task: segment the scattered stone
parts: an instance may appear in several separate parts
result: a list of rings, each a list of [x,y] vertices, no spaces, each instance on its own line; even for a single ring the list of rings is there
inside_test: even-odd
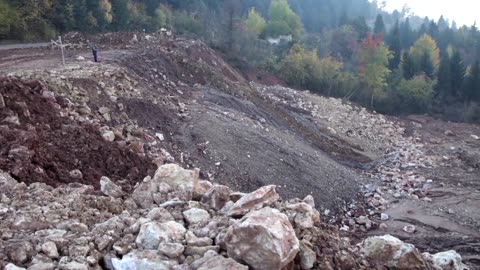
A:
[[[111,181],[108,177],[102,176],[100,180],[100,189],[102,193],[106,195],[114,198],[118,198],[122,196],[124,194],[121,188]]]
[[[103,139],[108,142],[113,142],[115,139],[115,133],[112,131],[108,130],[106,131],[101,134]]]
[[[168,257],[173,259],[179,257],[184,251],[184,247],[182,244],[176,243],[161,243],[158,248],[159,252],[167,256]]]
[[[390,235],[386,235],[382,236],[375,236],[365,239],[361,244],[361,251],[365,258],[370,259],[372,263],[381,267],[387,267],[399,270],[423,269],[427,269],[427,265],[424,259],[418,250],[413,245],[405,243],[398,239]]]
[[[447,136],[456,136],[454,132],[450,130],[447,130],[443,133]]]
[[[0,94],[0,109],[4,109],[6,106],[4,99],[2,94]]]
[[[309,205],[313,208],[315,208],[315,204],[313,196],[309,195],[307,195],[303,200],[303,202],[307,203]]]
[[[192,208],[183,212],[183,215],[185,219],[188,223],[190,225],[201,224],[205,224],[209,222],[210,218],[210,214],[206,211],[202,209],[196,208]]]
[[[475,140],[480,140],[480,137],[476,135],[473,135],[472,133],[471,138]]]
[[[230,199],[230,195],[231,191],[229,187],[221,185],[215,185],[209,189],[207,193],[203,195],[202,200],[202,202],[208,205],[212,208],[216,210],[221,210]]]
[[[159,167],[156,172],[152,180],[157,183],[163,182],[169,184],[172,188],[176,189],[180,187],[180,186],[184,186],[189,191],[193,191],[198,187],[199,171],[195,170],[186,170],[175,164],[166,164]]]
[[[389,220],[390,216],[389,215],[385,213],[381,213],[381,218],[379,218],[383,221]]]
[[[83,61],[86,59],[82,56],[79,56],[75,59],[78,61]]]
[[[77,169],[73,170],[69,172],[70,177],[74,178],[75,179],[82,179],[83,177],[83,175],[81,171]]]
[[[112,264],[115,270],[132,270],[136,269],[140,270],[169,270],[178,263],[168,260],[166,260],[159,256],[157,251],[146,250],[142,251],[136,250],[129,253],[121,259],[113,258],[112,260]]]
[[[407,233],[411,234],[415,233],[416,229],[417,228],[413,225],[406,225],[405,227],[404,225],[403,231],[407,232]]]
[[[142,225],[139,233],[135,241],[138,247],[145,249],[149,249],[154,250],[158,249],[160,243],[165,242],[174,242],[183,239],[186,232],[185,228],[181,224],[174,221],[169,221],[164,223],[154,222],[148,222]]]
[[[313,251],[310,243],[304,240],[303,239],[300,243],[300,249],[299,253],[300,259],[300,266],[304,269],[311,269],[313,268],[316,261],[316,253]]]
[[[210,256],[206,253],[199,264],[196,269],[194,266],[194,269],[201,270],[248,270],[248,267],[241,264],[230,258],[226,258],[220,255],[218,255]]]
[[[53,242],[46,242],[41,246],[42,250],[42,252],[50,258],[57,258],[59,255],[56,244]]]
[[[279,212],[278,210],[267,207],[256,211],[251,212],[234,225],[230,226],[224,240],[226,245],[229,257],[234,258],[235,260],[244,262],[254,269],[280,269],[284,267],[294,259],[299,250],[299,242],[292,227],[286,215]],[[271,185],[269,190],[272,190]],[[269,196],[271,198],[276,196]]]
[[[233,206],[230,210],[228,214],[231,216],[240,216],[244,215],[250,211],[257,210],[263,207],[271,204],[279,200],[279,196],[275,189],[277,187],[274,185],[269,185],[271,186],[266,186],[259,189],[251,193],[245,195],[238,200]]]
[[[86,264],[78,263],[80,262],[71,261],[73,262],[65,263],[66,264],[59,263],[59,269],[62,270],[88,270],[88,266]]]
[[[441,252],[433,255],[429,253],[424,253],[422,254],[425,258],[428,261],[435,267],[441,270],[468,270],[468,267],[462,263],[462,259],[461,256],[455,251],[451,250],[449,251]]]
[[[11,263],[10,263],[5,266],[5,270],[27,270],[24,268],[22,268],[15,265]]]

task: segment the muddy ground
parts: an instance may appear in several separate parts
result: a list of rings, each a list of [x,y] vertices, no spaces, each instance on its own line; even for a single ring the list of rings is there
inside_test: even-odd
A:
[[[417,134],[426,146],[426,154],[436,157],[439,165],[434,168],[420,168],[416,171],[433,181],[427,187],[427,195],[432,201],[411,200],[391,198],[393,203],[386,212],[393,218],[386,222],[388,229],[375,231],[371,233],[391,233],[406,241],[414,243],[421,248],[430,252],[448,249],[453,249],[463,254],[464,259],[472,265],[472,269],[479,269],[480,263],[480,172],[479,168],[480,156],[480,141],[471,136],[480,133],[480,127],[476,125],[447,122],[425,116],[411,116],[400,120],[409,126],[410,132]],[[413,223],[417,228],[417,232],[413,234],[406,233],[402,230],[404,226]]]

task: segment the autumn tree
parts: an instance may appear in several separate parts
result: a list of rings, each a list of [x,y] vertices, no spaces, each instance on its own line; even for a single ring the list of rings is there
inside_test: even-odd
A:
[[[294,37],[299,37],[303,30],[303,26],[299,16],[291,9],[286,0],[273,0],[271,3],[268,14],[269,14],[269,19],[265,31],[267,35],[273,37],[277,37],[283,35],[291,35]]]
[[[434,82],[426,76],[420,75],[416,76],[409,80],[402,80],[398,87],[398,93],[402,101],[402,104],[405,110],[412,112],[425,112],[431,102],[434,93],[433,88]]]
[[[313,51],[309,52],[299,44],[295,44],[290,50],[290,51],[286,58],[282,61],[280,73],[284,79],[294,86],[301,87],[305,87],[312,82],[312,77],[313,71],[319,60],[317,54]]]
[[[387,86],[386,80],[391,71],[388,68],[389,61],[392,56],[390,51],[384,45],[381,39],[381,36],[374,38],[369,33],[363,41],[357,53],[358,69],[359,76],[365,85],[370,96],[370,106],[373,107],[375,98],[383,96],[385,87]]]
[[[420,67],[419,71],[425,73],[425,74],[432,73],[431,77],[437,72],[440,62],[440,52],[435,41],[427,34],[425,34],[417,40],[409,50],[409,54],[415,66]],[[415,75],[420,75],[417,71]],[[432,67],[433,71],[429,69]]]
[[[253,33],[258,37],[264,30],[266,26],[266,22],[264,18],[259,14],[255,11],[255,8],[251,8],[249,12],[247,17],[244,22],[246,28],[249,32]]]

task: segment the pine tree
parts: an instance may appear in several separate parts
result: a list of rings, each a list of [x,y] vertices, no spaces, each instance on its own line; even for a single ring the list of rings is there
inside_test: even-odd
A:
[[[88,16],[88,12],[86,0],[75,0],[74,3],[74,13],[75,29],[82,32],[88,31],[88,25],[87,20]]]
[[[403,55],[402,65],[401,65],[403,73],[403,77],[407,80],[409,80],[413,78],[418,72],[419,71],[419,67],[417,66],[416,62],[407,50]]]
[[[430,56],[427,52],[423,52],[425,53],[423,54],[420,62],[420,68],[423,73],[428,77],[431,79],[433,79],[434,75],[434,69]]]
[[[454,50],[450,60],[451,83],[452,94],[457,97],[464,97],[464,94],[462,92],[465,74],[466,69],[465,68],[460,52],[458,50]]]
[[[357,18],[351,22],[351,25],[358,34],[359,38],[363,40],[365,38],[366,38],[370,30],[369,26],[367,25],[365,17],[362,16]]]
[[[451,81],[450,60],[448,54],[445,54],[442,58],[439,69],[437,83],[435,89],[437,95],[441,100],[445,100],[446,99],[452,95],[451,90]]]
[[[389,39],[389,47],[391,51],[392,51],[394,55],[392,59],[390,61],[389,66],[391,70],[397,69],[399,65],[401,60],[401,54],[402,48],[401,44],[400,31],[399,20],[397,20],[391,32]]]
[[[129,23],[129,19],[128,4],[127,0],[111,0],[112,6],[112,21],[111,26],[113,30],[118,31],[123,30],[123,31],[127,30]]]
[[[466,87],[465,92],[465,96],[467,101],[473,101],[480,102],[480,62],[477,60],[472,66],[468,76],[467,79]]]
[[[400,34],[402,46],[401,47],[402,49],[406,49],[410,47],[413,43],[415,41],[414,34],[410,25],[409,18],[407,18],[401,25],[400,30]]]
[[[381,14],[378,14],[376,18],[375,24],[374,27],[374,32],[375,36],[385,34],[386,29],[383,18]]]

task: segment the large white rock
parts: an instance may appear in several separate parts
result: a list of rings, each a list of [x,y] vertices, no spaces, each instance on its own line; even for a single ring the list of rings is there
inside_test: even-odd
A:
[[[159,167],[156,172],[152,180],[157,183],[164,182],[170,185],[174,189],[178,188],[182,186],[186,187],[188,190],[193,192],[198,186],[199,176],[199,170],[186,170],[175,164],[166,164]]]
[[[257,211],[251,212],[244,217],[236,224],[230,226],[224,239],[229,257],[241,262],[248,264],[253,269],[281,269],[293,260],[299,251],[299,242],[291,225],[286,215],[279,212],[278,210],[267,207]]]
[[[259,209],[275,202],[280,198],[278,194],[275,189],[277,187],[274,185],[269,185],[271,186],[266,186],[259,189],[251,193],[245,195],[238,200],[229,211],[229,216],[241,216],[251,211]]]
[[[177,265],[177,263],[173,261],[165,260],[160,256],[159,256],[158,252],[148,250],[142,251],[135,250],[122,257],[122,259],[112,258],[112,264],[115,270],[171,270],[173,266]]]
[[[160,243],[165,242],[174,242],[183,239],[186,232],[186,229],[181,224],[174,221],[170,221],[162,223],[156,222],[146,222],[141,226],[140,231],[136,239],[136,243],[139,248],[155,250],[158,249]]]
[[[456,252],[457,251],[451,250],[449,251],[442,252],[432,255],[429,253],[425,253],[421,254],[426,258],[427,261],[431,262],[433,266],[439,269],[444,270],[468,270],[469,268],[465,265],[463,264],[461,255]]]
[[[385,235],[383,236],[376,236],[370,237],[364,240],[361,245],[361,251],[363,256],[370,259],[370,261],[379,266],[384,266],[399,270],[427,269],[427,265],[421,254],[415,246],[411,244],[405,243],[397,238],[390,235]]]

